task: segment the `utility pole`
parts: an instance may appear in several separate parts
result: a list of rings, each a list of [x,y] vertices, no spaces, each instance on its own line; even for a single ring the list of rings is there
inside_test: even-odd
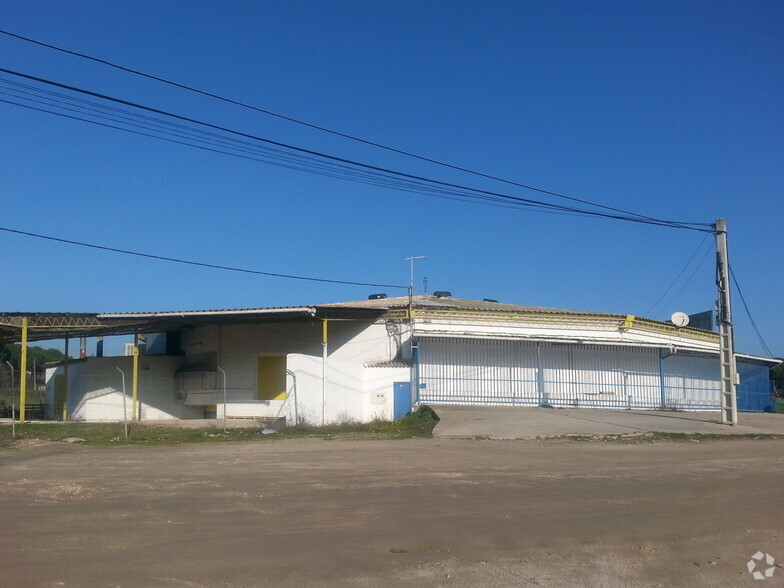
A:
[[[736,388],[738,382],[734,349],[734,339],[732,321],[730,295],[730,274],[728,258],[726,219],[717,219],[715,226],[716,248],[716,282],[718,290],[717,308],[720,339],[721,399],[721,423],[735,426],[738,422]]]

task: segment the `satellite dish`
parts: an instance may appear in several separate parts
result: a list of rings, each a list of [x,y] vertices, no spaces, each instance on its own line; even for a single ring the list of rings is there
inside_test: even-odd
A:
[[[675,326],[680,327],[686,327],[689,323],[689,316],[682,312],[674,312],[671,317],[671,321]]]

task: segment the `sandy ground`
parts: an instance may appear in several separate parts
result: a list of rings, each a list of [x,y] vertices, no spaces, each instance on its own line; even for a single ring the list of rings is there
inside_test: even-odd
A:
[[[0,452],[0,584],[7,586],[203,587],[272,586],[686,586],[784,586],[784,568],[765,581],[754,581],[745,566],[751,555],[762,550],[784,564],[784,442],[773,440],[733,440],[705,442],[624,444],[615,442],[434,440],[380,441],[327,441],[311,439],[160,447],[95,448],[33,443]]]

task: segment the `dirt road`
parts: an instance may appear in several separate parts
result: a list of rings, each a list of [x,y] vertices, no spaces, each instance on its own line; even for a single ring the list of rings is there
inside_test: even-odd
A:
[[[760,440],[632,444],[562,441],[481,441],[427,439],[402,441],[338,441],[300,440],[159,447],[91,448],[57,444],[0,451],[0,584],[8,586],[170,586],[205,587],[334,585],[363,586],[415,585],[474,586],[784,586],[784,568],[763,582],[754,582],[745,565],[755,551],[767,552],[784,564],[784,441]]]

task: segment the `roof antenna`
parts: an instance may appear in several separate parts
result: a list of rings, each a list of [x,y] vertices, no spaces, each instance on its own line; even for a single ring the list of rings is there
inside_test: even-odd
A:
[[[428,278],[424,276],[423,281],[424,288],[424,292],[425,296],[427,294],[428,282]]]
[[[423,259],[426,257],[424,256],[414,256],[408,257],[404,259],[410,262],[410,284],[409,288],[412,295],[413,295],[414,275],[414,264],[416,260]]]

